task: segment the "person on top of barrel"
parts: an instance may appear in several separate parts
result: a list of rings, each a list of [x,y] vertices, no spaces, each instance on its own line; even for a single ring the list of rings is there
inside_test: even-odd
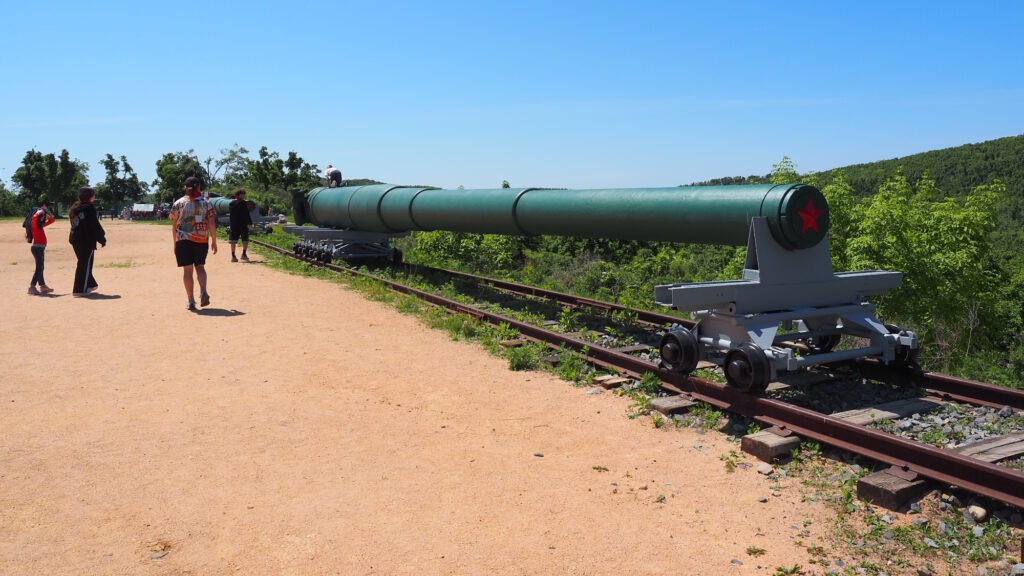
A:
[[[342,174],[340,169],[336,168],[329,164],[324,175],[328,187],[342,187]]]
[[[185,195],[173,203],[169,215],[172,225],[172,236],[174,243],[174,253],[179,267],[183,268],[183,283],[188,299],[187,310],[196,311],[193,286],[193,267],[201,289],[201,305],[205,307],[210,304],[210,296],[207,290],[207,277],[205,266],[208,249],[217,254],[217,244],[215,231],[216,221],[216,213],[209,201],[202,197],[200,180],[195,177],[188,177],[185,182]]]
[[[230,230],[229,241],[232,262],[238,262],[235,249],[237,241],[241,238],[242,244],[242,250],[241,261],[249,262],[247,255],[247,247],[249,240],[249,228],[253,226],[248,204],[245,198],[246,191],[240,188],[235,191],[235,198],[229,205]]]

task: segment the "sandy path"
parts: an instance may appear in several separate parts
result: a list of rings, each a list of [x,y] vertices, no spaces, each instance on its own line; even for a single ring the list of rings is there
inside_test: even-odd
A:
[[[227,243],[209,263],[212,309],[205,315],[187,313],[167,227],[104,221],[110,244],[97,253],[97,280],[106,299],[74,299],[69,295],[74,266],[65,220],[51,226],[46,277],[57,291],[51,299],[24,294],[33,268],[28,246],[20,238],[20,222],[0,221],[0,486],[0,574],[771,574],[779,564],[808,566],[806,553],[791,537],[811,519],[809,545],[825,529],[824,508],[800,503],[798,483],[784,479],[780,497],[770,496],[769,481],[751,468],[728,473],[719,456],[739,448],[717,433],[657,430],[646,421],[625,418],[629,400],[576,388],[547,374],[509,372],[504,361],[334,284],[227,261]],[[758,559],[744,553],[748,545],[768,551]]]

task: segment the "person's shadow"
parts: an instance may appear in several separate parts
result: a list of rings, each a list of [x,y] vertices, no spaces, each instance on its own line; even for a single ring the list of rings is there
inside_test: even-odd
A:
[[[90,300],[114,300],[122,298],[117,294],[108,294],[90,293],[83,297]]]
[[[204,308],[196,310],[196,315],[207,316],[232,317],[244,315],[245,313],[234,309],[230,310],[214,308]]]

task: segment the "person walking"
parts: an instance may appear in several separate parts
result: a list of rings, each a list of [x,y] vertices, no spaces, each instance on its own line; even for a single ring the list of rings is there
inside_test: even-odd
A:
[[[73,204],[69,212],[69,217],[71,224],[69,239],[77,257],[77,262],[73,292],[73,297],[81,297],[96,290],[98,285],[92,273],[94,257],[97,242],[105,248],[106,243],[105,232],[100,222],[93,202],[95,198],[95,191],[89,187],[81,187],[78,196],[79,200]]]
[[[229,241],[231,253],[231,262],[238,262],[236,255],[236,243],[240,238],[242,242],[242,253],[241,260],[245,262],[249,261],[247,254],[247,247],[249,240],[249,229],[253,224],[248,206],[248,202],[244,199],[246,194],[245,189],[236,189],[235,198],[229,205],[229,214],[230,228]]]
[[[217,245],[215,232],[216,220],[216,213],[209,201],[202,197],[200,180],[195,177],[188,177],[185,182],[185,195],[174,202],[170,210],[169,217],[171,221],[175,255],[178,267],[183,268],[183,285],[188,298],[187,309],[191,311],[197,310],[194,295],[193,268],[200,287],[201,306],[209,306],[210,296],[207,290],[207,277],[205,266],[208,250],[217,253]]]
[[[35,270],[27,294],[37,295],[50,293],[54,290],[46,284],[43,275],[45,251],[47,244],[47,239],[44,228],[54,222],[54,216],[48,212],[46,199],[40,201],[40,207],[31,215],[30,232],[32,239],[31,252],[35,261]]]

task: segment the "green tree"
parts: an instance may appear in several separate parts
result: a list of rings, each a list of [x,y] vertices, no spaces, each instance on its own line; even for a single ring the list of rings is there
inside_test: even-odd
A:
[[[123,154],[118,160],[108,153],[104,159],[100,161],[106,172],[105,180],[96,186],[96,195],[103,205],[110,207],[118,207],[129,201],[135,202],[148,192],[148,186],[145,182],[141,182]]]
[[[52,153],[44,154],[33,149],[26,152],[21,165],[12,176],[12,181],[20,187],[22,196],[27,196],[27,200],[31,205],[42,198],[68,206],[77,199],[77,191],[80,187],[88,185],[88,164],[70,158],[68,151],[64,148],[59,157]]]
[[[280,183],[284,176],[285,170],[285,164],[277,152],[270,152],[266,146],[262,146],[258,152],[258,159],[250,161],[249,166],[250,180],[264,192],[269,191],[272,186],[276,187]]]
[[[24,215],[30,207],[24,203],[23,199],[7,188],[2,180],[0,180],[0,216]]]
[[[266,146],[262,146],[258,152],[258,159],[249,162],[250,183],[266,192],[273,190],[275,194],[283,197],[288,196],[290,190],[297,187],[306,188],[316,187],[320,182],[317,166],[309,163],[293,151],[288,152],[287,159],[282,159],[278,153],[269,151]]]
[[[156,188],[155,195],[158,202],[170,202],[184,193],[184,182],[189,177],[197,177],[206,185],[209,181],[209,177],[205,168],[190,148],[187,152],[176,152],[164,154],[162,158],[156,162],[157,177],[151,184]]]
[[[821,189],[829,205],[829,238],[833,269],[837,271],[850,271],[850,259],[848,253],[848,244],[850,239],[856,232],[855,227],[857,220],[857,207],[853,194],[853,190],[841,172],[830,183]]]
[[[249,166],[248,149],[236,143],[233,147],[220,150],[221,157],[216,160],[209,156],[205,161],[205,167],[210,177],[212,187],[220,185],[227,187],[236,187],[243,184],[249,178]],[[223,176],[219,178],[221,170],[224,170]]]
[[[290,151],[287,158],[284,163],[286,170],[283,179],[282,184],[285,191],[289,191],[293,188],[299,187],[306,188],[311,188],[319,185],[320,179],[316,165],[310,164],[294,152]]]
[[[798,182],[800,177],[796,170],[796,164],[787,156],[783,156],[779,163],[773,164],[771,174],[769,178],[770,182],[774,184],[789,184]]]
[[[990,320],[994,326],[1001,323],[995,317],[1001,315],[999,301],[1000,273],[992,258],[990,236],[994,229],[995,215],[1006,187],[1000,182],[976,187],[964,200],[949,198],[941,200],[934,183],[926,174],[917,182],[916,190],[901,172],[883,184],[876,195],[868,201],[862,213],[856,235],[849,240],[848,253],[852,269],[881,269],[903,271],[903,286],[880,300],[881,316],[909,323],[921,333],[925,342],[955,336],[943,333],[953,326],[965,326],[970,317]],[[966,343],[968,339],[957,336],[956,341]],[[998,337],[992,330],[989,337]]]
[[[506,189],[510,188],[510,184],[508,180],[503,180],[502,183],[501,188]]]

